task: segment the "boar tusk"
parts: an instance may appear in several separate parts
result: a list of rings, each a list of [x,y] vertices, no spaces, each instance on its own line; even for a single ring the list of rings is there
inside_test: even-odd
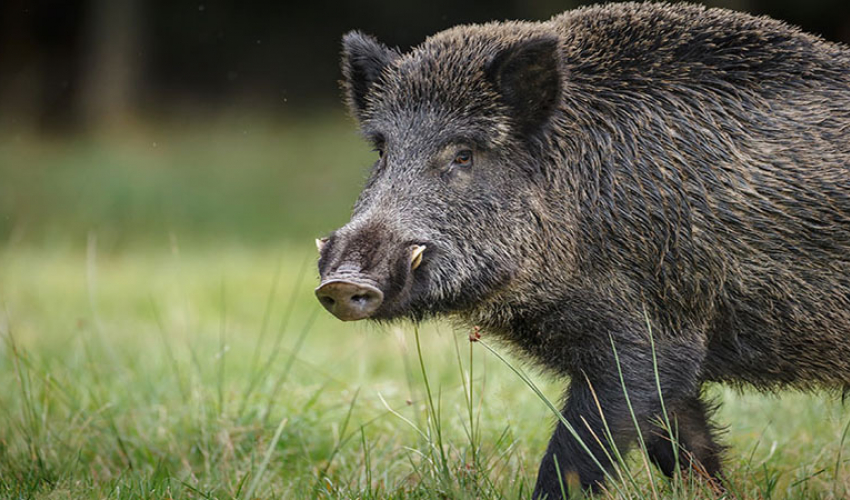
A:
[[[413,245],[411,253],[411,270],[415,270],[421,264],[422,260],[422,256],[427,246],[421,245]]]
[[[328,240],[328,238],[317,238],[315,241],[316,247],[320,254],[323,248],[326,244]]]

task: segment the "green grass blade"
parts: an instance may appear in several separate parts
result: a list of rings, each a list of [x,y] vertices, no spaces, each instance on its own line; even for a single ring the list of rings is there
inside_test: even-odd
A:
[[[288,421],[288,417],[284,417],[280,422],[267,449],[262,462],[259,468],[255,474],[246,493],[243,498],[248,500],[252,500],[256,497],[254,495],[256,490],[259,485],[263,475],[268,467],[274,452],[276,446]]]

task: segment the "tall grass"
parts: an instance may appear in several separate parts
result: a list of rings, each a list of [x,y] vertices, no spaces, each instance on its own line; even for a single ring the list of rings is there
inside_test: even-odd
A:
[[[291,257],[238,250],[208,254],[183,251],[154,257],[119,259],[88,251],[78,257],[11,251],[1,265],[3,313],[0,323],[0,380],[8,390],[0,393],[0,498],[400,498],[527,498],[552,424],[560,418],[557,401],[565,383],[525,372],[520,362],[486,336],[479,342],[467,342],[465,332],[447,332],[442,325],[384,330],[338,324],[313,305],[304,249],[296,249]],[[785,399],[738,393],[715,387],[712,392],[726,403],[717,419],[730,423],[727,496],[731,498],[841,498],[848,493],[846,438],[850,419],[843,404],[827,397],[791,394]],[[611,449],[616,466],[607,483],[605,496],[616,498],[713,498],[713,494],[697,474],[667,479],[652,469],[639,446],[630,455]],[[669,433],[675,444],[675,422],[659,422]],[[607,428],[598,439],[611,440]]]

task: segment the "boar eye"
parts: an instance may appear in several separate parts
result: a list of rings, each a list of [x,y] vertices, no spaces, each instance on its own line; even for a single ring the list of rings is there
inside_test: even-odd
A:
[[[455,156],[453,160],[453,165],[460,167],[471,167],[473,163],[473,156],[472,151],[468,150],[463,150],[458,152]]]
[[[378,154],[379,158],[383,158],[385,154],[386,144],[385,138],[382,135],[378,134],[370,137],[370,141],[373,147],[372,151]]]

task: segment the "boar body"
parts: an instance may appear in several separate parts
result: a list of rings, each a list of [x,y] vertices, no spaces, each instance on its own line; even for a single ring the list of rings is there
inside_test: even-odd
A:
[[[615,4],[574,10],[542,23],[507,22],[458,27],[439,33],[404,55],[354,31],[344,38],[344,88],[352,112],[380,154],[348,223],[321,242],[319,300],[341,319],[424,319],[443,314],[501,338],[552,371],[571,378],[562,413],[590,448],[592,458],[559,423],[540,467],[535,497],[561,497],[559,477],[578,477],[583,487],[596,488],[613,465],[595,436],[604,437],[601,407],[615,443],[623,452],[638,436],[623,395],[619,368],[652,459],[667,475],[679,467],[696,466],[714,479],[720,476],[720,450],[701,389],[709,380],[761,388],[843,388],[850,385],[850,51],[775,20],[693,5]],[[654,427],[662,411],[655,378],[656,368],[669,418],[675,423],[681,449],[675,454],[665,431]]]

